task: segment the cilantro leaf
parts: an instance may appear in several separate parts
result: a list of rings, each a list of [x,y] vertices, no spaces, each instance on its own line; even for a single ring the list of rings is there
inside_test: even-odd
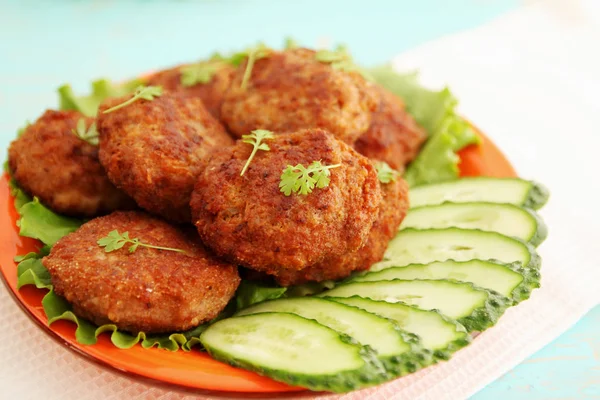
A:
[[[99,143],[99,134],[97,130],[96,124],[94,121],[87,130],[85,124],[85,118],[80,118],[77,123],[77,127],[72,132],[79,138],[87,142],[92,145],[97,146]]]
[[[271,53],[271,49],[261,44],[247,51],[247,58],[248,58],[242,81],[240,87],[243,91],[246,89],[250,80],[253,68],[256,61],[263,58],[267,57]]]
[[[139,246],[161,250],[172,251],[181,253],[185,253],[185,251],[181,249],[170,248],[168,247],[156,246],[141,242],[139,238],[130,239],[128,230],[121,234],[118,230],[110,231],[107,236],[99,239],[97,243],[100,247],[104,247],[106,253],[118,250],[124,247],[125,244],[131,244],[128,250],[131,253],[135,252]]]
[[[127,106],[133,103],[139,99],[142,99],[150,101],[157,97],[161,96],[163,94],[163,90],[161,86],[150,86],[140,85],[135,91],[132,97],[124,102],[103,111],[104,115],[105,114],[112,112]]]
[[[253,149],[240,174],[240,176],[243,176],[258,150],[266,151],[270,151],[270,147],[262,141],[274,138],[273,132],[266,130],[255,130],[249,135],[243,135],[242,138],[243,143],[247,143],[253,145]]]
[[[393,169],[386,163],[382,161],[375,162],[375,166],[378,174],[378,178],[381,183],[386,184],[396,181],[399,175],[399,172]]]
[[[290,50],[295,49],[300,47],[297,41],[290,37],[286,37],[288,38],[285,38],[284,47],[285,50]]]
[[[320,50],[315,53],[315,59],[320,62],[326,64],[330,64],[333,69],[348,72],[358,72],[366,79],[373,82],[373,77],[368,71],[354,63],[352,57],[345,46],[340,45],[334,50]]]
[[[341,164],[325,166],[319,161],[314,161],[307,168],[300,164],[294,166],[288,165],[282,172],[279,186],[280,190],[284,195],[289,196],[293,193],[304,195],[310,194],[315,188],[323,188],[328,186],[330,182],[330,169],[339,167]]]
[[[224,68],[227,64],[219,54],[215,54],[207,61],[203,61],[193,64],[181,67],[180,69],[181,73],[180,82],[185,87],[190,87],[199,84],[205,84],[209,83],[217,72]]]
[[[101,79],[92,82],[92,93],[87,96],[76,96],[73,91],[70,85],[66,84],[62,86],[58,89],[59,97],[59,110],[75,110],[80,112],[86,116],[91,117],[95,116],[99,105],[106,99],[110,97],[119,97],[133,92],[143,81],[135,79],[122,84],[114,84],[105,79]]]

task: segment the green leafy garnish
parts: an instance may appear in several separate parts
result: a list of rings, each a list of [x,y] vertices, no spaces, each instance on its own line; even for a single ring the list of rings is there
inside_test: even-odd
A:
[[[86,116],[91,117],[95,117],[99,106],[105,99],[112,97],[120,97],[131,93],[143,83],[140,79],[135,79],[119,85],[111,83],[109,80],[103,79],[92,82],[92,93],[87,96],[75,96],[71,86],[67,84],[62,86],[58,89],[59,97],[59,110],[73,110],[78,111]]]
[[[397,73],[389,66],[382,66],[370,70],[377,83],[403,99],[406,105],[407,110],[415,119],[417,123],[427,131],[429,138],[414,161],[407,168],[404,177],[411,186],[450,180],[458,178],[459,172],[458,166],[459,158],[456,152],[468,145],[479,143],[480,139],[466,121],[457,114],[456,109],[457,101],[448,88],[437,91],[432,91],[421,86],[418,82],[418,77],[416,73],[402,74]]]
[[[90,127],[86,129],[85,118],[80,118],[77,123],[76,129],[73,130],[73,132],[79,139],[83,140],[92,145],[97,146],[99,143],[99,134],[96,127],[96,123],[94,121],[90,126]]]
[[[330,182],[330,169],[336,168],[341,166],[341,164],[330,165],[326,166],[322,165],[321,161],[314,161],[307,168],[300,164],[293,166],[289,165],[283,170],[279,186],[281,192],[288,196],[294,193],[305,195],[310,194],[315,187],[320,188],[324,188],[328,186]]]
[[[41,240],[46,245],[53,245],[64,236],[77,230],[83,222],[82,220],[63,216],[55,213],[40,203],[37,197],[31,201],[22,203],[17,210],[21,217],[18,223],[20,227],[19,235]],[[17,197],[15,203],[16,208],[18,205],[19,197]],[[24,198],[19,201],[23,202]]]
[[[249,135],[242,135],[242,141],[249,144],[253,145],[253,149],[240,174],[240,176],[243,176],[248,167],[255,155],[258,150],[270,151],[270,147],[265,143],[261,143],[265,140],[274,138],[273,132],[266,130],[255,130]]]
[[[256,61],[263,58],[267,57],[271,53],[271,49],[263,45],[259,45],[247,51],[247,58],[248,58],[246,67],[240,87],[243,91],[246,89],[250,80],[253,68]]]
[[[30,121],[26,121],[24,125],[20,128],[17,131],[17,138],[21,137],[25,131],[30,125],[31,127],[31,123]]]
[[[373,80],[373,78],[369,72],[354,63],[352,58],[345,46],[340,45],[334,50],[320,50],[315,53],[315,59],[321,63],[330,64],[333,69],[340,70],[346,72],[359,72],[366,80]]]
[[[375,166],[378,174],[378,178],[381,183],[386,184],[396,181],[399,175],[399,172],[390,167],[388,164],[382,161],[375,162]]]
[[[215,55],[209,60],[181,67],[181,74],[180,81],[183,87],[190,87],[199,84],[206,84],[210,82],[216,73],[226,66],[227,64],[220,55]]]
[[[142,99],[150,101],[157,97],[161,96],[163,94],[163,90],[161,86],[150,86],[140,85],[135,91],[132,97],[122,103],[105,110],[102,112],[105,114],[109,113],[127,106],[133,103],[139,99]]]
[[[295,49],[300,47],[297,41],[290,37],[286,37],[288,38],[285,38],[284,47],[285,50],[290,50]]]
[[[131,244],[128,250],[131,253],[135,252],[139,246],[161,250],[172,251],[181,253],[185,253],[184,250],[160,246],[156,246],[141,242],[139,238],[135,238],[131,239],[128,232],[120,233],[116,230],[112,230],[107,236],[102,238],[97,241],[98,246],[105,248],[105,252],[111,252],[122,248],[126,244]]]
[[[243,280],[237,290],[235,299],[236,301],[237,311],[263,301],[277,299],[281,297],[285,294],[287,289],[283,287],[269,287]]]

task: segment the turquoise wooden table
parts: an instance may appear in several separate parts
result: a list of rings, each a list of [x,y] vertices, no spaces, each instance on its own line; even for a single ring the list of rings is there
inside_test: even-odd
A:
[[[72,83],[76,90],[86,91],[88,82],[94,78],[103,77],[120,80],[150,69],[157,69],[182,62],[202,58],[217,49],[224,51],[234,50],[261,40],[272,45],[279,45],[285,36],[291,36],[306,44],[315,44],[323,38],[347,43],[359,61],[366,64],[382,63],[400,52],[442,35],[477,26],[518,6],[517,0],[442,0],[338,1],[308,0],[289,2],[270,0],[140,1],[37,1],[0,1],[0,147],[5,148],[24,121],[35,119],[46,108],[56,106],[55,88],[66,81]],[[597,307],[568,332],[473,397],[478,400],[515,399],[575,399],[600,398],[600,307]]]

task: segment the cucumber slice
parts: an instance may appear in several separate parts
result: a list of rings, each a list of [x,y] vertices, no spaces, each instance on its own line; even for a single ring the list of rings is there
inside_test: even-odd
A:
[[[450,358],[451,354],[470,343],[471,338],[462,325],[434,310],[424,310],[400,302],[392,303],[382,302],[356,296],[346,298],[333,297],[329,299],[363,309],[371,313],[394,320],[405,330],[419,336],[423,347],[432,350],[435,358],[441,360],[446,360]]]
[[[264,302],[241,311],[236,316],[268,312],[279,312],[292,313],[308,319],[312,319],[323,325],[354,338],[363,345],[367,345],[375,350],[386,369],[395,376],[406,375],[432,363],[431,352],[422,348],[417,337],[401,330],[395,322],[378,316],[359,308],[338,303],[327,299],[310,297],[301,297],[299,298],[290,298]]]
[[[523,240],[537,246],[543,242],[547,236],[547,228],[541,218],[534,212],[511,204],[503,204],[479,202],[480,203],[445,203],[438,205],[414,208],[409,211],[401,225],[401,229],[410,228],[422,229],[455,227],[467,229],[479,229],[485,231],[491,231]]]
[[[452,181],[423,185],[411,189],[409,195],[411,207],[416,207],[439,204],[447,201],[454,202],[483,202],[508,203],[537,210],[545,204],[549,197],[549,192],[545,187],[538,183],[517,178],[501,178],[475,177],[473,178],[463,178]]]
[[[470,283],[442,280],[394,280],[392,281],[362,282],[353,282],[344,284],[318,295],[320,297],[346,297],[357,296],[394,303],[400,301],[427,310],[437,309],[443,314],[461,323],[469,331],[481,331],[493,325],[503,313],[507,307],[513,304],[511,300],[499,294],[476,287]]]
[[[522,267],[519,263],[505,264],[481,260],[457,261],[449,260],[424,264],[416,264],[400,267],[396,267],[392,264],[387,268],[353,277],[350,282],[385,281],[398,279],[407,280],[419,279],[424,280],[430,280],[449,279],[464,282],[470,282],[481,288],[492,290],[512,299],[517,303],[528,298],[534,288],[540,288],[540,274],[537,269]]]
[[[524,266],[539,268],[540,264],[540,259],[532,246],[517,239],[508,237],[495,232],[488,232],[455,228],[418,230],[409,228],[399,232],[390,242],[384,256],[384,261],[393,261],[396,266],[404,266],[412,264],[426,264],[436,261],[443,261],[447,260],[464,261],[473,259],[496,260],[505,263],[519,262]],[[374,264],[374,269],[381,269],[381,265]]]
[[[358,345],[356,341],[314,321],[290,313],[262,313],[225,319],[217,322],[207,328],[200,336],[200,341],[213,358],[244,369],[250,370],[288,384],[319,391],[345,392],[380,383],[389,378],[383,367],[371,349]]]

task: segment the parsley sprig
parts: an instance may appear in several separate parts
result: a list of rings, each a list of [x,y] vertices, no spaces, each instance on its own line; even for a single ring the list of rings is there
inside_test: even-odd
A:
[[[270,147],[262,141],[274,138],[273,132],[266,130],[253,130],[250,135],[242,135],[242,141],[249,144],[253,145],[253,149],[240,174],[240,176],[243,176],[258,150],[270,151]]]
[[[121,234],[117,230],[113,230],[105,237],[98,240],[97,243],[100,247],[104,247],[105,252],[108,253],[122,248],[126,244],[132,244],[129,248],[129,253],[135,252],[139,246],[161,250],[172,251],[181,253],[185,253],[184,250],[160,246],[156,246],[141,242],[139,238],[135,238],[131,239],[127,231]]]
[[[180,81],[183,87],[190,87],[199,84],[205,84],[209,83],[217,72],[226,67],[228,63],[221,57],[214,56],[209,60],[181,67],[181,74]]]
[[[267,57],[271,52],[269,48],[261,44],[250,49],[246,53],[248,58],[242,81],[240,87],[243,91],[246,89],[250,80],[253,68],[256,61],[263,58]]]
[[[99,143],[99,134],[97,130],[96,124],[94,121],[86,130],[86,124],[84,118],[80,118],[77,123],[76,129],[73,130],[73,133],[80,139],[92,145],[97,146]]]
[[[127,106],[131,104],[140,99],[148,100],[150,101],[157,97],[161,96],[163,94],[163,90],[161,86],[150,86],[140,85],[134,92],[132,97],[124,102],[103,111],[104,115],[105,114],[112,112]]]
[[[288,165],[283,171],[280,180],[279,188],[286,196],[290,196],[293,192],[304,195],[310,194],[314,188],[324,188],[330,185],[330,170],[341,166],[341,164],[329,165],[324,165],[319,161],[313,161],[308,167],[304,167],[301,163],[294,166]]]
[[[371,81],[375,80],[373,78],[366,70],[355,64],[350,54],[347,50],[345,46],[339,46],[334,50],[320,50],[315,53],[315,59],[321,63],[330,64],[333,69],[349,72],[358,72],[366,79]]]
[[[379,181],[384,184],[388,184],[388,183],[396,181],[399,176],[399,172],[393,169],[386,163],[382,161],[378,161],[375,165],[377,172]]]

